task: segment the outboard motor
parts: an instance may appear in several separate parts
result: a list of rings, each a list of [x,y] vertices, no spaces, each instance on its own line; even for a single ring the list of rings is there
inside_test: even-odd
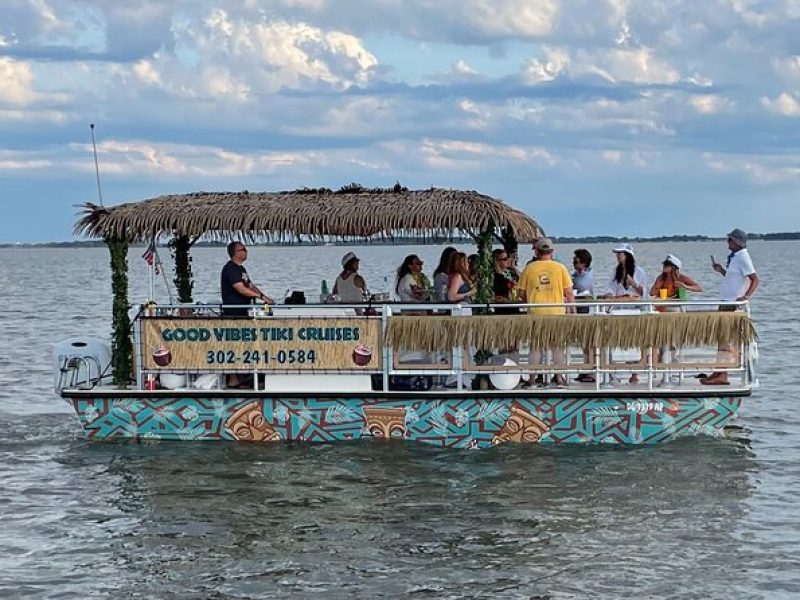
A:
[[[89,389],[99,384],[103,380],[110,381],[112,375],[110,366],[112,358],[111,347],[106,341],[96,338],[71,338],[60,342],[54,345],[53,352],[54,385],[57,393],[66,388],[78,388]]]

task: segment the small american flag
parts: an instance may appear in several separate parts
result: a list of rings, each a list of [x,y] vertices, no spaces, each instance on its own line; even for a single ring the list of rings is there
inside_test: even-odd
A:
[[[149,244],[142,256],[149,266],[155,266],[155,273],[160,275],[160,261],[158,257],[155,244],[155,240],[153,238]]]

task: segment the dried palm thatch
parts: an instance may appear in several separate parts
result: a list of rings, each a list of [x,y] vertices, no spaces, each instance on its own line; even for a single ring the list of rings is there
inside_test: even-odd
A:
[[[473,316],[469,318],[445,316],[397,316],[390,319],[387,331],[387,342],[397,350],[448,351],[455,346],[483,348],[512,347],[527,344],[536,349],[566,347],[619,347],[706,346],[747,344],[757,336],[752,322],[745,313],[694,312],[635,315],[603,316],[565,315]]]
[[[230,192],[202,192],[178,195],[169,195],[107,208],[88,203],[83,206],[83,214],[74,227],[75,234],[97,238],[114,237],[136,242],[163,234],[224,239],[233,234],[243,237],[280,241],[301,236],[316,240],[327,237],[394,238],[410,235],[428,237],[458,234],[477,235],[485,231],[506,228],[520,241],[530,241],[544,234],[534,219],[500,201],[477,192],[434,188],[412,191],[397,186],[392,189],[365,189],[355,185],[334,192],[326,189],[268,193]]]

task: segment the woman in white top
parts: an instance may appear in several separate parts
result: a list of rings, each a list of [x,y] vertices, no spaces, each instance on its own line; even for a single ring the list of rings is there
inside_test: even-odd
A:
[[[353,252],[349,252],[342,258],[341,262],[343,269],[336,279],[332,293],[339,298],[342,303],[358,303],[363,302],[366,289],[366,284],[364,278],[358,274],[360,260]]]
[[[423,261],[415,254],[407,255],[397,272],[396,286],[395,290],[401,302],[410,303],[427,301],[430,285],[428,280],[422,272]]]
[[[646,276],[643,270],[636,265],[635,257],[632,246],[626,243],[612,250],[616,253],[617,264],[611,278],[606,295],[612,297],[643,297],[649,290]],[[630,384],[634,384],[639,382],[638,374],[634,372],[629,379]],[[634,310],[638,307],[629,307],[621,310]]]
[[[617,264],[611,278],[607,291],[607,296],[614,297],[632,296],[633,297],[643,297],[649,290],[645,271],[636,265],[635,256],[631,244],[623,244],[618,247],[613,249],[617,259]]]

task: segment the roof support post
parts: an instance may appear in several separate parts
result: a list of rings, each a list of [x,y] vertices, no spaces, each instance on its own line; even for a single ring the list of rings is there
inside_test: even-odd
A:
[[[174,260],[175,268],[175,272],[174,281],[176,288],[179,303],[189,303],[193,302],[192,293],[194,283],[193,280],[193,274],[191,265],[192,261],[189,251],[193,243],[188,236],[176,236],[170,240],[169,245]]]
[[[490,304],[493,300],[493,289],[494,267],[492,259],[493,227],[489,227],[479,234],[476,239],[478,248],[477,287],[477,292],[474,301],[477,304]]]
[[[113,300],[112,309],[112,356],[113,382],[120,389],[126,388],[130,378],[132,367],[132,343],[130,333],[130,329],[128,289],[128,269],[127,254],[129,245],[127,239],[111,236],[107,236],[105,240],[110,252],[111,279]]]

